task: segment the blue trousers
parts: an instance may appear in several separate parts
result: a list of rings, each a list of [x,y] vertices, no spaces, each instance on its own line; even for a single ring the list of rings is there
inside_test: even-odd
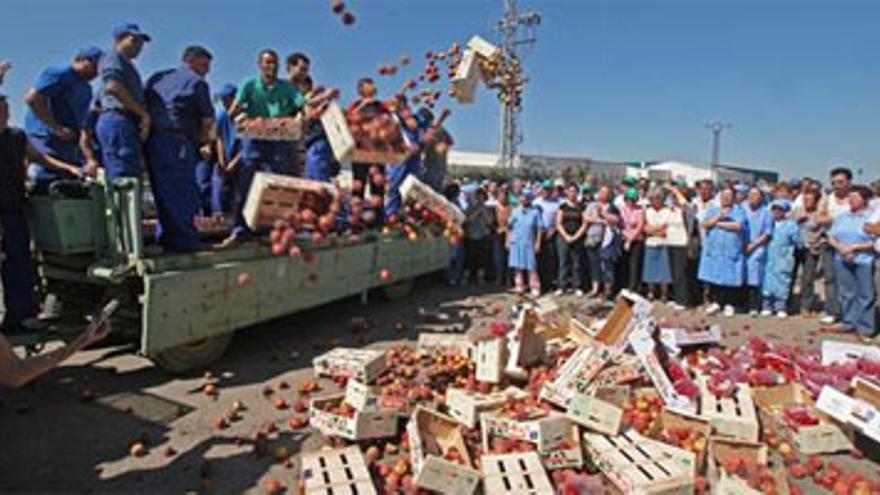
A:
[[[284,175],[293,175],[294,167],[294,154],[295,150],[294,143],[279,141],[268,141],[248,139],[244,139],[242,146],[242,164],[239,169],[236,180],[235,197],[235,221],[232,234],[236,236],[246,236],[252,233],[244,220],[243,211],[252,182],[256,173],[260,171]]]
[[[195,179],[196,155],[197,151],[195,145],[184,137],[158,134],[151,136],[147,142],[146,151],[148,168],[151,179],[151,185],[156,204],[159,221],[157,236],[160,243],[166,250],[177,252],[190,252],[198,250],[200,246],[198,235],[194,225],[194,220],[198,206],[198,191]]]
[[[13,326],[28,318],[36,316],[40,310],[34,294],[34,273],[30,247],[31,239],[25,212],[12,210],[14,211],[0,211],[0,224],[2,224],[2,250],[6,257],[0,268],[0,273],[2,277],[4,301],[6,313],[4,323],[8,326]]]
[[[234,213],[235,209],[235,201],[237,174],[232,174],[228,176],[224,176],[215,166],[212,173],[211,204],[212,213],[221,213],[228,216]]]
[[[42,153],[72,164],[79,165],[80,163],[78,145],[76,140],[64,141],[54,136],[48,138],[35,136],[28,136],[29,143],[36,149]],[[50,184],[55,181],[60,180],[71,180],[76,178],[73,175],[63,171],[51,169],[39,164],[33,164],[30,171],[33,178],[39,183],[43,183]]]
[[[836,257],[834,261],[834,266],[838,292],[841,302],[842,321],[844,325],[854,328],[859,334],[871,336],[875,331],[875,308],[876,298],[874,282],[873,263],[865,264],[850,263]]]
[[[309,145],[306,154],[304,175],[306,179],[324,182],[330,182],[332,174],[333,162],[332,150],[328,142],[324,139],[318,139]]]
[[[402,198],[399,189],[406,177],[412,174],[418,174],[420,168],[420,164],[418,160],[410,159],[402,164],[396,165],[391,165],[386,168],[386,172],[389,186],[388,193],[388,197],[385,209],[386,215],[398,214],[402,206]]]
[[[212,200],[213,196],[214,178],[214,164],[203,159],[199,159],[196,164],[195,169],[195,178],[198,194],[198,210],[202,216],[209,217],[215,212],[214,206]]]
[[[102,163],[108,179],[113,180],[126,177],[137,178],[141,177],[141,160],[142,150],[136,125],[133,119],[116,112],[103,112],[98,119],[96,127],[96,134],[101,147]]]

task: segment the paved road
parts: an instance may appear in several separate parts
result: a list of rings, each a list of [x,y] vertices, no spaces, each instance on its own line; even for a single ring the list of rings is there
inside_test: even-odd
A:
[[[454,315],[456,323],[466,326],[486,323],[480,311],[490,306],[503,304],[509,297],[488,287],[450,289],[423,280],[409,299],[396,302],[375,301],[363,307],[357,299],[346,300],[239,333],[226,356],[209,369],[218,381],[219,396],[213,398],[202,394],[203,374],[172,378],[124,346],[82,352],[44,379],[23,390],[0,393],[0,490],[150,493],[179,493],[207,488],[219,493],[240,493],[254,489],[266,475],[276,477],[293,487],[298,465],[284,466],[267,457],[257,458],[249,442],[236,442],[236,437],[251,438],[265,422],[280,420],[280,431],[269,450],[281,445],[293,452],[318,448],[324,443],[318,435],[294,432],[284,424],[295,412],[277,410],[261,394],[266,383],[276,388],[285,380],[291,388],[279,393],[290,402],[295,399],[297,384],[311,377],[310,358],[335,346],[385,346],[395,341],[417,337],[418,307],[435,308],[439,306]],[[782,321],[739,317],[730,320],[719,318],[724,324],[726,344],[737,345],[752,332],[780,341],[798,342],[808,347],[818,346],[817,323],[796,318]],[[249,409],[226,430],[217,430],[213,423],[232,407],[234,401],[242,401]],[[151,447],[145,457],[130,457],[129,445],[143,436]],[[351,320],[364,317],[372,328],[364,333],[353,333]],[[670,315],[664,307],[659,313],[694,320],[703,319],[699,314]],[[91,389],[96,397],[89,402],[81,399],[83,389]],[[168,457],[164,452],[170,445],[178,454]],[[405,323],[405,330],[396,329],[398,321]],[[322,382],[328,391],[333,384]]]

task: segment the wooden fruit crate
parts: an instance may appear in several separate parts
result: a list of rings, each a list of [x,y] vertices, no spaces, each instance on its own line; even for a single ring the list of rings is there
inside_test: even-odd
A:
[[[584,463],[584,457],[580,433],[577,425],[571,425],[569,433],[559,445],[553,448],[543,450],[539,448],[538,453],[545,468],[549,470],[568,468],[580,468]]]
[[[758,442],[760,431],[758,419],[749,384],[737,384],[732,397],[724,397],[718,396],[710,392],[707,385],[708,381],[705,377],[698,380],[701,398],[700,415],[708,420],[712,426],[715,435],[724,436],[747,441]]]
[[[352,135],[343,110],[334,102],[330,102],[321,117],[321,122],[336,159],[341,163],[349,163],[353,162],[362,163],[393,164],[403,163],[409,154],[409,150],[387,151],[369,150],[356,147],[357,143]],[[404,144],[409,145],[406,135],[403,134]]]
[[[492,59],[501,56],[501,49],[479,36],[474,36],[467,42],[467,48],[471,50],[480,56],[487,59]]]
[[[653,304],[638,294],[624,289],[617,298],[613,309],[606,319],[604,324],[594,337],[595,341],[610,347],[623,349],[629,344],[628,337],[637,324],[649,318]]]
[[[827,386],[823,387],[816,403],[818,409],[843,424],[848,425],[875,443],[880,441],[880,387],[860,378],[855,378],[853,385],[854,392],[852,397],[834,388]]]
[[[504,365],[507,359],[507,341],[503,338],[490,338],[476,343],[475,350],[475,363],[476,367],[475,376],[478,381],[490,383],[500,383],[504,375]]]
[[[243,211],[244,218],[248,226],[255,230],[261,227],[270,226],[276,220],[284,220],[288,214],[305,209],[310,209],[317,215],[322,215],[328,211],[333,198],[339,194],[337,189],[331,184],[264,172],[257,172],[254,177]]]
[[[397,414],[392,410],[378,410],[363,412],[355,409],[351,417],[340,415],[327,410],[328,407],[336,406],[343,403],[345,394],[334,394],[310,400],[309,423],[323,434],[327,436],[343,438],[351,441],[392,437],[398,434],[398,421]]]
[[[349,379],[346,384],[345,401],[359,411],[374,411],[379,409],[379,399],[381,395],[381,390],[379,386],[367,385],[355,379]]]
[[[378,350],[347,348],[336,348],[313,359],[314,375],[324,377],[340,377],[353,378],[367,384],[372,383],[386,368],[385,352]]]
[[[473,429],[479,425],[479,418],[481,414],[497,408],[512,398],[525,395],[525,393],[515,387],[499,392],[488,394],[482,394],[459,388],[449,387],[446,393],[446,404],[449,415],[461,423],[465,427]]]
[[[482,414],[480,418],[481,428],[484,437],[497,436],[534,443],[541,450],[548,451],[556,448],[568,439],[571,426],[569,419],[558,413],[547,414],[543,412],[543,416],[522,420],[491,413]]]
[[[709,421],[702,417],[674,410],[666,407],[661,414],[662,429],[665,435],[669,435],[669,432],[673,429],[686,429],[698,433],[705,442],[702,451],[695,452],[697,472],[702,472],[707,458],[709,445],[708,444],[712,434],[712,427]]]
[[[451,495],[467,495],[475,492],[480,479],[479,472],[473,468],[458,422],[449,417],[420,406],[415,409],[407,426],[407,432],[411,446],[410,453],[416,484],[421,488]],[[453,447],[460,453],[464,465],[445,460],[442,453]]]
[[[666,405],[678,410],[690,413],[697,413],[696,401],[677,392],[661,362],[660,353],[665,352],[662,347],[657,345],[652,335],[652,329],[654,322],[649,318],[640,322],[632,331],[629,336],[630,346],[641,361],[643,369],[664,401]]]
[[[613,404],[596,397],[580,393],[576,393],[570,401],[566,416],[574,422],[597,432],[612,436],[617,435],[620,431],[623,415],[623,409]]]
[[[591,433],[584,433],[583,438],[587,450],[599,468],[624,494],[693,494],[696,471],[696,460],[694,454],[645,437],[631,429],[621,435],[613,436]]]
[[[560,368],[555,379],[551,382],[544,383],[540,393],[541,399],[566,409],[574,394],[578,392],[583,393],[588,389],[590,383],[600,370],[611,360],[620,353],[621,350],[601,345],[581,345],[565,362]]]
[[[527,381],[528,377],[527,368],[543,360],[545,355],[546,345],[544,339],[537,335],[536,330],[539,319],[537,311],[529,307],[523,307],[516,316],[513,331],[507,334],[508,349],[509,351],[504,373],[515,380]]]
[[[236,120],[236,132],[239,137],[267,141],[298,141],[302,139],[303,120],[301,114],[294,117],[266,118],[241,118]]]
[[[406,201],[419,203],[446,222],[447,223],[460,227],[465,220],[465,216],[459,207],[455,205],[440,194],[411,174],[406,177],[400,187],[400,193],[402,198]]]
[[[420,333],[417,346],[420,355],[425,355],[438,354],[470,357],[473,351],[474,346],[467,335],[461,334],[439,333]]]
[[[474,51],[470,49],[466,49],[458,66],[455,75],[450,81],[452,86],[455,98],[459,104],[468,104],[473,103],[477,86],[482,78],[481,70],[479,65],[478,54]]]
[[[358,447],[353,446],[342,449],[328,450],[313,452],[303,453],[301,457],[301,479],[304,484],[304,495],[340,495],[344,494],[373,495],[377,494],[364,458]]]
[[[483,488],[485,493],[503,495],[554,495],[555,493],[545,470],[537,453],[533,452],[500,455],[487,455],[482,457]]]

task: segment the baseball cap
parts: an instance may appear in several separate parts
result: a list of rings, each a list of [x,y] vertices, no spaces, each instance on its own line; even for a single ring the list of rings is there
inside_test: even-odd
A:
[[[547,189],[553,188],[553,181],[549,179],[542,181],[542,188]]]
[[[630,186],[634,185],[638,182],[637,181],[634,177],[630,176],[626,176],[621,180],[621,184]]]
[[[563,179],[559,177],[557,177],[554,181],[554,186],[557,187],[564,187],[565,185],[565,183]]]
[[[638,191],[634,188],[630,188],[625,191],[624,195],[624,199],[629,200],[638,200],[639,196]]]
[[[103,54],[103,51],[99,48],[95,46],[89,46],[78,50],[75,55],[75,59],[83,59],[88,60],[96,64],[100,58]]]
[[[237,87],[231,83],[226,83],[216,92],[214,96],[219,99],[224,99],[234,97],[237,91]]]
[[[776,198],[771,203],[771,208],[777,208],[781,209],[787,213],[791,208],[791,203],[788,199],[780,198]]]
[[[114,28],[112,33],[115,40],[127,35],[134,35],[140,37],[143,41],[147,42],[151,41],[151,37],[145,33],[142,32],[138,24],[129,22],[125,22],[118,25]]]

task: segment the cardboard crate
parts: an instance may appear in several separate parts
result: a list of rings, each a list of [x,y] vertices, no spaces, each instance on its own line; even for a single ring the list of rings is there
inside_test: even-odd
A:
[[[380,409],[379,401],[381,394],[381,388],[377,386],[368,385],[355,379],[349,379],[346,384],[345,401],[359,411],[375,411]]]
[[[708,444],[712,435],[712,427],[708,419],[702,417],[671,409],[667,407],[661,412],[661,422],[664,435],[668,435],[669,430],[676,428],[683,428],[694,431],[702,436],[706,443],[705,448],[700,452],[696,452],[696,462],[697,472],[702,472],[705,465],[708,453]]]
[[[455,419],[464,426],[471,429],[476,428],[479,424],[479,419],[481,414],[495,409],[499,407],[510,399],[527,395],[521,390],[511,387],[506,390],[489,394],[482,394],[455,387],[449,387],[446,393],[446,404],[449,415]]]
[[[880,361],[880,349],[875,345],[868,345],[832,340],[823,340],[821,347],[821,363],[825,366],[836,363],[841,363],[843,364],[855,361],[861,358],[864,358],[875,361]]]
[[[594,433],[584,433],[583,438],[587,450],[599,468],[624,494],[692,494],[696,472],[696,459],[694,454],[645,437],[631,429],[621,435],[611,436]]]
[[[473,36],[467,43],[466,48],[474,52],[481,57],[488,59],[492,59],[501,56],[502,52],[498,47],[487,41],[479,36]]]
[[[353,378],[367,384],[372,383],[386,368],[386,362],[385,351],[366,349],[344,348],[336,348],[313,359],[314,372],[316,376],[327,377],[340,377]]]
[[[805,455],[832,453],[846,451],[852,449],[852,444],[842,430],[828,419],[822,412],[816,408],[809,394],[800,384],[791,383],[784,385],[769,387],[752,387],[752,398],[763,414],[765,421],[776,424],[797,451]],[[802,405],[808,408],[820,421],[818,425],[795,428],[789,427],[784,420],[782,411],[785,405]]]
[[[236,132],[240,138],[247,138],[265,141],[298,141],[302,139],[303,118],[301,114],[294,117],[264,118],[246,118],[243,113],[236,121]]]
[[[339,405],[344,403],[344,394],[334,394],[310,400],[309,423],[324,435],[342,438],[350,440],[361,440],[392,437],[397,435],[398,429],[398,421],[397,414],[390,410],[379,410],[364,412],[355,409],[352,418],[336,414],[326,410],[326,408]]]
[[[270,226],[277,220],[284,220],[291,213],[307,208],[312,210],[318,215],[322,215],[328,211],[333,198],[339,194],[337,189],[331,184],[264,172],[257,172],[253,179],[243,211],[243,216],[248,226],[255,230],[264,226]]]
[[[571,425],[568,434],[560,445],[554,448],[544,450],[538,449],[538,453],[545,468],[549,470],[568,468],[580,468],[584,463],[583,449],[579,429],[577,425]]]
[[[629,335],[630,346],[641,361],[643,369],[649,377],[667,406],[689,413],[696,413],[697,406],[695,401],[677,392],[661,363],[659,353],[664,352],[661,346],[657,346],[651,332],[653,320],[647,319],[639,322],[636,328]]]
[[[407,426],[412,466],[416,484],[421,488],[447,494],[462,495],[474,493],[480,480],[479,472],[474,470],[458,423],[449,417],[422,407],[416,407]],[[454,447],[460,453],[465,464],[463,465],[444,460],[443,455],[447,450]]]
[[[335,157],[340,163],[349,163],[353,162],[361,163],[396,164],[402,163],[409,154],[408,150],[385,151],[369,150],[359,148],[350,130],[344,113],[336,102],[330,102],[321,117],[321,122]],[[405,144],[409,144],[406,134],[402,134]]]
[[[506,340],[503,338],[490,338],[476,343],[474,360],[476,367],[475,377],[479,381],[491,383],[500,383],[504,375],[504,366],[507,360],[508,349]]]
[[[697,381],[699,382],[701,402],[700,407],[700,415],[708,420],[713,428],[715,435],[729,437],[754,442],[758,441],[760,433],[759,423],[754,403],[751,394],[751,390],[748,384],[737,384],[732,397],[721,397],[710,392],[707,385],[708,380],[704,377]]]
[[[570,402],[566,415],[572,421],[597,432],[613,436],[617,435],[620,431],[623,415],[623,409],[614,404],[605,401],[597,397],[584,394],[576,393]]]
[[[554,380],[543,385],[540,394],[541,399],[566,409],[574,394],[578,392],[582,393],[586,392],[592,380],[607,363],[618,355],[621,351],[617,349],[597,344],[580,346],[559,369]]]
[[[404,180],[399,189],[403,200],[409,202],[417,202],[422,204],[427,209],[447,223],[455,226],[460,227],[465,220],[465,216],[462,210],[430,187],[422,182],[414,175],[410,174]]]
[[[478,54],[474,51],[466,48],[453,77],[450,82],[454,92],[454,97],[459,104],[468,104],[473,103],[477,87],[482,78],[483,78],[478,59]]]
[[[520,420],[487,412],[480,416],[481,429],[484,436],[497,436],[534,443],[541,451],[550,451],[564,443],[569,437],[571,422],[563,415],[554,413],[545,415],[524,420]]]
[[[552,486],[538,454],[534,452],[522,453],[496,455],[486,455],[481,458],[483,482],[484,493],[496,495],[555,495],[555,491]]]
[[[328,450],[303,453],[301,457],[301,477],[304,495],[340,495],[344,494],[373,495],[377,494],[364,458],[358,447],[353,446],[342,449]]]
[[[467,335],[461,334],[435,333],[420,333],[418,340],[418,350],[421,355],[439,354],[448,355],[455,355],[469,357],[473,354],[473,344]]]

